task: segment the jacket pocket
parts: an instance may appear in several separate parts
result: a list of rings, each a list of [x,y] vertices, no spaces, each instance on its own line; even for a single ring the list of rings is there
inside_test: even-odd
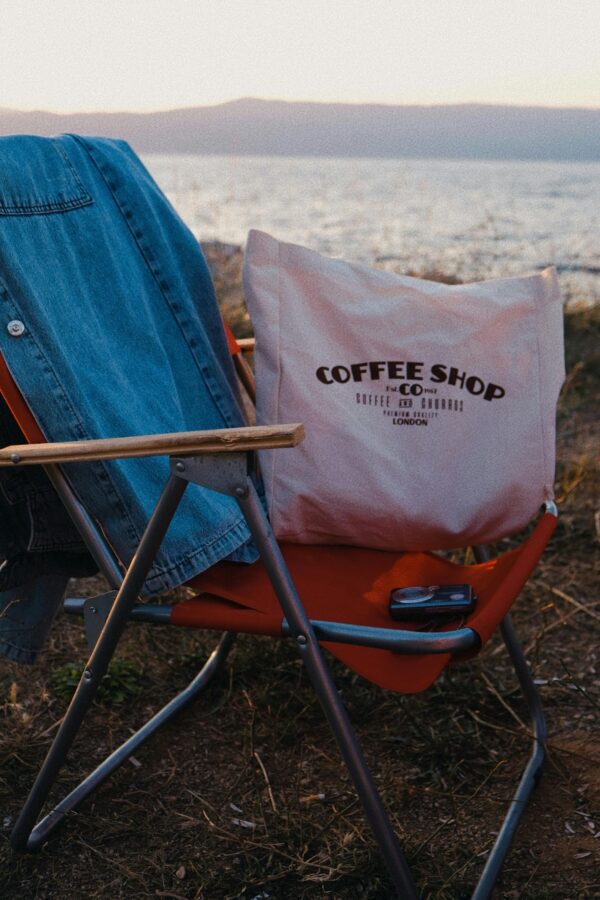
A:
[[[91,205],[93,200],[61,146],[56,140],[34,136],[10,136],[0,139],[0,216],[30,216],[63,213]]]

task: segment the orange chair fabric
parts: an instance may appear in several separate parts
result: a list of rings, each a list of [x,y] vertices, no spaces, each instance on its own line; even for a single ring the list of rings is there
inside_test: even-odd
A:
[[[310,618],[378,627],[418,630],[418,625],[392,622],[387,611],[390,592],[395,587],[415,585],[470,583],[478,596],[476,609],[464,624],[474,629],[484,643],[509,610],[539,558],[556,525],[556,518],[548,514],[541,518],[530,538],[518,548],[488,562],[463,567],[429,553],[395,554],[367,549],[337,546],[282,544],[281,549],[306,610]],[[282,613],[264,566],[260,561],[251,566],[222,562],[189,582],[187,586],[210,595],[209,599],[198,597],[173,607],[172,623],[194,627],[211,627],[265,634],[281,634]],[[450,654],[402,655],[389,651],[327,642],[323,645],[352,669],[382,687],[405,693],[419,692],[430,686],[451,659]],[[219,602],[216,597],[223,598],[219,615]]]
[[[227,323],[223,319],[223,324],[230,354],[233,356],[235,356],[242,351],[236,339]]]
[[[0,392],[24,435],[29,443],[40,443],[45,442],[45,437],[25,401],[10,372],[2,355],[0,355]]]

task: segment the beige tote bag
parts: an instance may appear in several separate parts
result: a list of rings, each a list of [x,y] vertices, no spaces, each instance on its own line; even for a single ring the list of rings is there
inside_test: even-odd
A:
[[[278,538],[301,543],[350,544],[390,550],[424,550],[450,548],[494,540],[526,526],[543,502],[553,497],[556,403],[564,375],[562,306],[554,268],[528,276],[453,286],[398,275],[325,257],[305,248],[278,241],[262,232],[249,232],[244,267],[245,291],[256,335],[257,416],[260,424],[304,422],[306,441],[294,450],[262,452],[261,461],[272,525]]]

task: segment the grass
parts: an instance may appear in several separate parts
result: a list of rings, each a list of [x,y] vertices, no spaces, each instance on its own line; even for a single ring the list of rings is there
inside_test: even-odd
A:
[[[390,898],[390,885],[331,736],[291,644],[242,636],[222,675],[198,702],[163,730],[81,807],[38,855],[17,857],[8,847],[9,829],[40,765],[86,656],[81,624],[61,614],[45,656],[30,670],[0,662],[0,895],[4,898],[243,898]],[[568,377],[559,412],[557,492],[562,502],[561,521],[543,561],[515,609],[514,618],[538,682],[550,725],[549,762],[505,867],[497,894],[501,898],[585,898],[599,896],[598,851],[600,844],[600,744],[597,727],[600,692],[597,639],[600,610],[597,591],[598,429],[596,410],[600,389],[600,307],[569,312],[566,319]],[[448,670],[429,692],[406,698],[376,689],[334,662],[336,681],[425,897],[452,900],[468,896],[494,837],[529,745],[513,673],[497,637],[475,662]],[[194,675],[211,643],[191,632],[140,625],[128,628],[102,691],[60,778],[61,790],[69,788]],[[87,579],[71,587],[90,596],[104,589],[98,579]]]
[[[119,705],[136,698],[143,692],[143,670],[135,663],[125,659],[116,658],[111,661],[107,671],[98,689],[96,699],[98,703],[109,705]],[[50,674],[49,684],[52,694],[58,699],[68,702],[71,698],[78,684],[85,667],[85,661],[66,663],[53,670]]]

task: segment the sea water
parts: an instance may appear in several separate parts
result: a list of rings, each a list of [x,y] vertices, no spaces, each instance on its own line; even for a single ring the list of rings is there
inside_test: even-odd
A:
[[[600,163],[510,161],[152,155],[145,155],[144,162],[187,224],[202,241],[216,240],[243,245],[249,228],[261,229],[282,240],[303,244],[325,254],[420,276],[436,271],[466,281],[528,273],[553,264],[558,270],[564,295],[569,301],[600,302]]]

